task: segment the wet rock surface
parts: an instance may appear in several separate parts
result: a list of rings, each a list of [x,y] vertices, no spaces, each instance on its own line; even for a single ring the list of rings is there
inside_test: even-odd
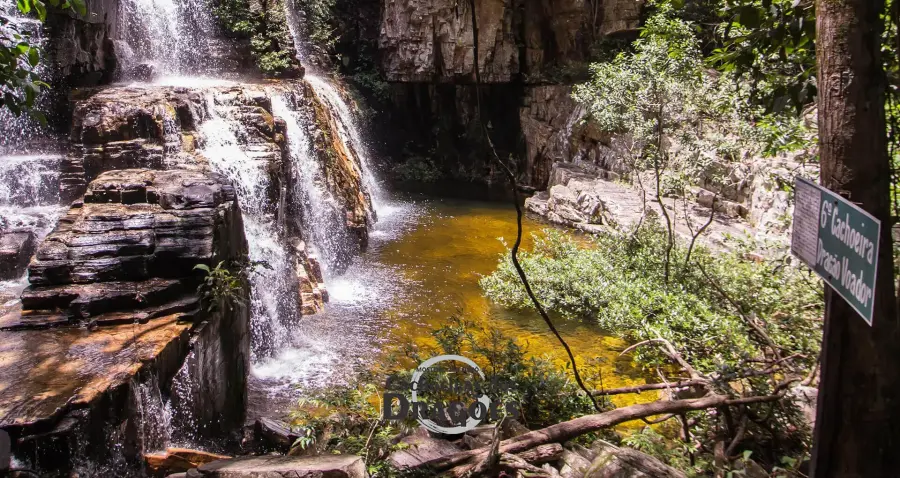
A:
[[[241,422],[245,406],[250,334],[248,309],[219,301],[216,308],[203,307],[196,288],[199,278],[193,265],[244,260],[248,251],[234,189],[214,173],[182,170],[156,171],[137,169],[105,172],[89,184],[83,201],[77,201],[39,248],[29,268],[30,284],[22,294],[21,305],[0,318],[0,426],[14,436],[17,451],[49,466],[67,469],[74,448],[88,446],[89,455],[105,456],[114,451],[103,445],[104,427],[121,425],[122,443],[143,443],[144,412],[133,405],[138,388],[149,379],[167,389],[179,371],[192,379],[179,390],[182,412],[195,419],[197,436],[220,433]],[[123,452],[139,454],[140,447]],[[247,300],[247,289],[237,292]]]
[[[0,232],[0,280],[8,280],[20,277],[25,270],[32,255],[36,247],[36,241],[35,234],[30,231],[11,231],[9,232]]]
[[[0,324],[3,328],[24,328],[57,325],[100,325],[125,321],[148,320],[158,316],[199,308],[199,300],[185,284],[195,278],[193,267],[198,264],[214,265],[223,260],[237,260],[247,250],[241,232],[241,220],[233,189],[218,174],[189,171],[121,170],[104,173],[90,184],[82,202],[76,202],[38,249],[29,267],[30,286],[22,293],[23,311],[19,318],[8,318]]]
[[[317,179],[332,199],[326,203],[334,222],[346,229],[347,242],[339,247],[342,261],[347,262],[367,245],[369,224],[374,217],[370,198],[363,185],[358,153],[341,142],[336,123],[327,105],[304,80],[254,85],[197,87],[133,86],[78,90],[72,96],[74,110],[71,134],[72,151],[63,162],[60,190],[64,199],[73,200],[86,192],[85,203],[100,203],[116,199],[119,189],[105,190],[103,186],[87,191],[87,183],[106,171],[128,168],[177,169],[205,172],[216,169],[207,154],[220,154],[223,147],[234,148],[229,154],[243,155],[248,164],[228,165],[235,180],[259,170],[265,176],[258,182],[263,190],[236,191],[253,196],[244,206],[286,225],[290,237],[302,238],[306,230],[297,183],[291,172],[297,170],[287,149],[285,122],[273,114],[272,97],[278,94],[309,120],[306,124],[314,155],[322,166],[323,177]],[[297,295],[305,315],[320,311],[327,299],[319,262],[305,247],[292,248],[297,282]],[[208,133],[220,134],[200,125],[215,119],[217,128],[231,129],[231,139],[211,138]],[[133,235],[118,239],[119,249],[142,248],[142,239]],[[126,203],[143,193],[133,185],[125,185],[122,201]]]
[[[314,457],[272,456],[250,457],[244,457],[213,462],[187,472],[186,477],[235,478],[276,478],[280,477],[301,478],[364,478],[368,476],[362,457],[353,455],[325,455]]]

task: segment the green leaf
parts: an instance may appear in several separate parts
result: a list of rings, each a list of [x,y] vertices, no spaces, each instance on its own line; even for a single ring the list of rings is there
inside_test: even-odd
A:
[[[196,270],[200,270],[206,272],[207,274],[210,273],[210,268],[208,265],[204,264],[196,264],[193,269]]]
[[[46,21],[47,12],[45,4],[40,0],[33,0],[33,5],[37,14],[39,18],[42,22]]]
[[[47,127],[48,123],[46,116],[41,112],[36,110],[31,110],[30,113],[31,117],[38,121],[42,127]]]
[[[32,67],[36,67],[38,64],[40,59],[39,52],[38,48],[32,47],[28,53],[28,59],[29,63]]]
[[[74,7],[77,13],[82,16],[87,16],[87,11],[86,6],[84,0],[69,0]]]
[[[20,12],[24,14],[28,14],[31,10],[31,5],[29,0],[17,0],[17,7]]]

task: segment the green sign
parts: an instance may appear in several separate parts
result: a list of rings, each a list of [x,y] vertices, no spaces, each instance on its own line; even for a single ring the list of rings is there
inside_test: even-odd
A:
[[[868,324],[872,326],[881,221],[842,197],[814,183],[799,177],[795,179],[795,203],[791,251],[813,269],[830,286],[857,311]]]

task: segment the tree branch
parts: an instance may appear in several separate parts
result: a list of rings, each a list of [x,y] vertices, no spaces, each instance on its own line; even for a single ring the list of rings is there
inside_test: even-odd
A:
[[[726,396],[713,394],[701,398],[654,402],[629,406],[598,414],[588,415],[527,433],[501,442],[499,449],[499,453],[519,453],[534,447],[551,443],[562,443],[588,433],[611,427],[629,421],[656,415],[675,414],[733,405],[741,405],[779,401],[784,395],[753,396],[733,399]],[[471,462],[481,462],[488,454],[490,447],[484,447],[424,462],[420,466],[428,468],[437,473]]]

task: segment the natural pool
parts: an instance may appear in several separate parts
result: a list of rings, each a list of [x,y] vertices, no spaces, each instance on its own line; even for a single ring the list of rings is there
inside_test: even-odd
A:
[[[547,355],[563,366],[565,353],[538,314],[532,311],[511,311],[492,304],[483,294],[478,282],[481,277],[492,272],[505,248],[501,238],[511,245],[516,235],[515,210],[507,203],[491,203],[460,200],[419,198],[387,201],[379,210],[379,221],[371,233],[369,250],[359,257],[343,275],[326,278],[330,299],[325,312],[304,318],[293,334],[293,345],[268,358],[258,360],[252,371],[250,416],[276,416],[286,414],[305,390],[347,382],[353,375],[389,359],[390,354],[409,341],[421,345],[434,343],[429,332],[456,316],[483,327],[496,327],[525,346],[530,355]],[[629,366],[629,360],[617,357],[626,345],[620,340],[606,336],[596,327],[584,321],[556,318],[555,323],[581,363],[600,357],[604,388],[610,388],[644,383],[643,377]],[[524,218],[524,248],[530,248],[530,234],[549,226]],[[653,400],[655,395],[618,396],[616,405]]]

